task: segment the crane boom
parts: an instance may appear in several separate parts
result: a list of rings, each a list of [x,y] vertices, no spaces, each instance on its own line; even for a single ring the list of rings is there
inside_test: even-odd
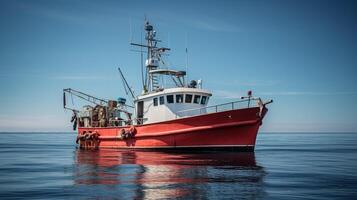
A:
[[[96,105],[100,105],[102,106],[107,104],[108,102],[107,100],[98,98],[93,96],[76,90],[69,88],[65,89],[63,89],[63,107],[66,109],[73,110],[71,111],[75,111],[77,110],[67,107],[66,102],[66,94],[73,95],[79,98],[94,104]]]
[[[135,96],[133,91],[130,87],[123,74],[119,66],[118,69],[118,70],[122,79],[124,88],[126,92],[126,94],[128,94],[127,89],[128,89],[130,93],[133,100],[135,100]]]

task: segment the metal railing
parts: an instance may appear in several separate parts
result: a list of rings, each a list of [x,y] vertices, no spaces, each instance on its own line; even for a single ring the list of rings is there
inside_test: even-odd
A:
[[[264,105],[274,102],[271,100],[264,102],[259,98],[251,97],[252,98],[247,98],[237,101],[221,104],[199,108],[190,109],[178,111],[175,115],[175,119],[180,118],[200,115],[210,113],[214,113],[232,110],[234,110],[253,107],[258,107],[262,108]],[[137,125],[144,124],[145,121],[149,119],[146,118],[135,118],[131,119],[113,119],[109,120],[107,126],[105,127],[117,127],[131,125]],[[99,126],[94,126],[91,124],[92,126],[89,127],[97,127]],[[79,127],[83,127],[85,126],[81,126]]]
[[[144,123],[147,119],[148,118],[136,118],[132,119],[128,119],[124,120],[126,119],[118,120],[110,120],[108,126],[109,127],[115,127],[127,125],[139,125]]]
[[[262,103],[260,98],[248,98],[250,99],[245,99],[237,101],[221,104],[210,106],[200,108],[190,109],[179,111],[176,114],[176,118],[177,118],[200,115],[210,113],[214,113],[226,111],[239,109],[253,107],[259,107],[259,104],[263,104]]]
[[[117,127],[133,125],[139,125],[144,123],[147,119],[148,118],[136,118],[132,119],[111,119],[105,124],[107,125],[102,127],[116,127]],[[99,124],[99,121],[96,121],[96,124],[95,124],[91,121],[89,125],[90,126],[85,126],[85,125],[80,123],[79,126],[81,128],[92,128],[101,127]]]

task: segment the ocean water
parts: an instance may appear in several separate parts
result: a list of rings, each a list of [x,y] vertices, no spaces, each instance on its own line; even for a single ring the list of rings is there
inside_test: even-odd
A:
[[[357,134],[353,133],[259,133],[255,152],[212,152],[204,153],[170,152],[172,153],[108,150],[86,151],[77,149],[75,143],[75,135],[71,133],[0,133],[0,199],[357,199]]]

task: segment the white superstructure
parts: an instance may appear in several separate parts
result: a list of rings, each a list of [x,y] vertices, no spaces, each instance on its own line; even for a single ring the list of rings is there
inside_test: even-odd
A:
[[[162,56],[165,51],[171,50],[168,48],[157,47],[157,43],[161,41],[156,39],[156,33],[151,25],[146,20],[145,25],[146,36],[145,37],[147,44],[140,44],[130,43],[133,45],[147,48],[147,57],[145,63],[145,69],[141,69],[146,71],[145,78],[143,76],[143,90],[142,95],[137,96],[134,101],[135,107],[135,114],[139,124],[144,124],[153,123],[175,119],[178,117],[183,117],[201,114],[206,112],[204,108],[207,106],[209,99],[212,95],[210,92],[201,88],[201,80],[198,81],[199,88],[197,88],[197,81],[191,81],[189,85],[185,79],[186,72],[160,68],[160,63],[164,63]],[[162,76],[170,77],[175,86],[167,89],[162,81]],[[181,111],[193,109],[196,111],[187,111],[183,112]]]
[[[173,88],[165,89],[161,91],[150,94],[144,95],[139,96],[135,102],[137,114],[137,118],[142,118],[144,124],[148,123],[152,123],[174,119],[178,117],[190,116],[199,114],[197,112],[205,113],[204,107],[206,107],[208,103],[211,93],[205,90],[196,88],[187,88],[183,87],[181,88]],[[193,111],[181,112],[189,109],[196,109]],[[203,110],[196,110],[200,108]]]

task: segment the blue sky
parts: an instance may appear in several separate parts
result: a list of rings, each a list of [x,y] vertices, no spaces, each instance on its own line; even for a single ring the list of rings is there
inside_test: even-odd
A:
[[[140,90],[140,54],[131,51],[130,40],[140,42],[140,35],[145,15],[155,26],[163,44],[172,48],[168,61],[176,69],[185,69],[185,57],[186,37],[189,54],[189,79],[203,79],[203,86],[213,92],[211,104],[227,102],[245,95],[247,90],[253,90],[254,95],[274,99],[261,131],[357,131],[357,122],[355,117],[357,97],[357,22],[357,3],[353,1],[221,1],[143,1],[80,1],[0,0],[0,131],[71,131],[69,120],[71,113],[62,110],[62,89],[70,87],[105,98],[115,98],[125,96],[117,68],[121,66],[129,82],[138,94]]]

